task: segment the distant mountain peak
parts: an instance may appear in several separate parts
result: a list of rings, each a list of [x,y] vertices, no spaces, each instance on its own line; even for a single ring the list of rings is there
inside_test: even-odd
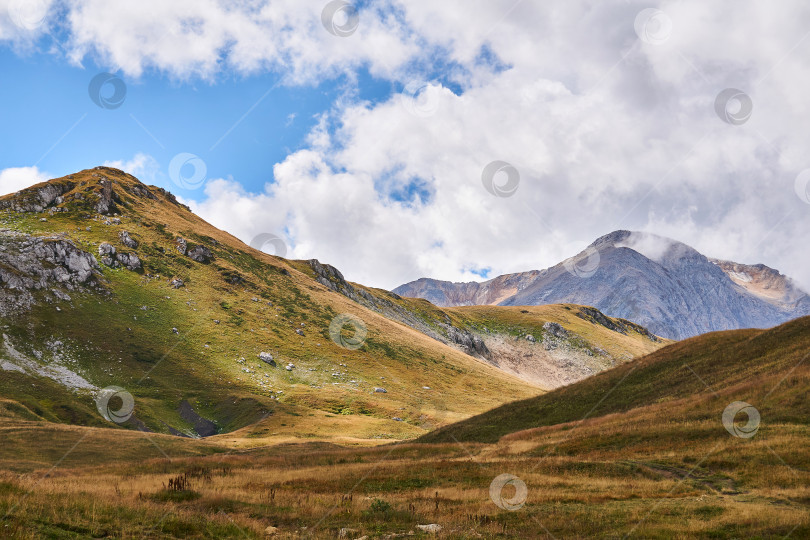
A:
[[[393,289],[396,294],[424,298],[443,307],[483,304],[508,305],[541,305],[555,303],[574,303],[594,306],[609,316],[625,318],[645,326],[658,335],[673,339],[680,339],[711,331],[755,327],[770,327],[810,313],[810,297],[789,278],[764,265],[747,265],[708,258],[688,245],[673,239],[642,231],[617,230],[598,238],[581,253],[546,270],[517,273],[497,277],[482,283],[456,284],[423,278]],[[578,272],[576,265],[581,263],[594,266],[587,272]]]

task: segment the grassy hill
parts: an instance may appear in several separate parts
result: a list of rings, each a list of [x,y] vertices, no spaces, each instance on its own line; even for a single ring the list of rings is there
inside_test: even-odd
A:
[[[810,364],[810,318],[802,318],[769,330],[746,330],[712,333],[676,343],[644,357],[617,367],[574,385],[556,390],[535,398],[510,403],[480,415],[430,433],[419,439],[424,442],[459,441],[494,442],[505,435],[544,426],[568,424],[571,428],[584,419],[622,413],[653,405],[680,414],[690,413],[697,419],[709,418],[718,412],[705,406],[708,397],[724,407],[735,398],[753,403],[761,399],[762,414],[774,422],[797,422],[806,424],[810,418],[810,402],[804,399],[808,388],[796,385],[798,380],[791,377],[796,373],[802,373]]]
[[[64,176],[0,199],[0,274],[5,278],[0,354],[3,364],[0,397],[23,407],[35,420],[101,427],[118,427],[100,416],[95,399],[103,387],[118,386],[133,396],[135,410],[123,427],[183,435],[228,433],[232,444],[252,447],[270,439],[277,441],[325,439],[364,444],[411,438],[508,401],[539,394],[547,387],[520,378],[520,371],[497,369],[497,361],[464,346],[487,325],[498,335],[529,333],[542,337],[542,325],[552,319],[574,331],[571,347],[580,351],[603,350],[592,369],[598,370],[663,345],[631,329],[625,336],[598,323],[567,315],[563,308],[534,309],[534,315],[509,308],[483,313],[467,310],[443,311],[424,301],[400,298],[388,292],[347,283],[335,269],[314,261],[290,261],[259,252],[199,218],[162,189],[146,186],[125,172],[103,167]],[[26,251],[72,251],[75,259],[88,254],[95,267],[85,282],[60,281],[64,269],[50,259],[17,263]],[[360,348],[342,348],[330,334],[330,324],[341,314],[351,314],[368,333]],[[9,285],[28,278],[37,263],[41,274],[55,274],[59,278],[15,288]],[[274,356],[275,367],[257,358],[262,351]],[[118,261],[107,259],[108,244],[115,248]],[[140,264],[127,266],[129,254],[136,254]],[[348,339],[354,333],[349,325],[341,331]]]
[[[810,317],[772,329],[715,333],[670,345],[645,357],[539,397],[515,403],[442,429],[415,442],[369,447],[343,447],[322,443],[239,448],[226,435],[197,440],[128,431],[48,424],[56,431],[39,445],[55,449],[38,468],[19,447],[0,475],[0,524],[11,538],[93,536],[176,538],[267,538],[268,526],[277,538],[381,538],[391,534],[427,537],[417,526],[436,523],[439,538],[806,538],[810,533],[810,432],[807,395],[810,382]],[[0,411],[8,419],[3,440],[19,441],[34,423],[30,412],[8,403]],[[748,424],[745,414],[724,425],[723,411],[737,400],[752,404],[762,417],[757,429],[742,437],[730,433]],[[492,486],[505,473],[526,489]],[[180,476],[188,479],[188,485],[179,491],[167,489],[167,481]]]

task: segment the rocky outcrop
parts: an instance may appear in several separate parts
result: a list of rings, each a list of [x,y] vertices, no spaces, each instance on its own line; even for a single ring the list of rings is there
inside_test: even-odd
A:
[[[265,352],[261,352],[257,355],[260,360],[273,367],[276,367],[276,363],[272,354]]]
[[[210,249],[205,246],[201,245],[197,245],[187,250],[186,254],[190,258],[195,261],[201,263],[206,263],[210,262],[213,258],[213,254]]]
[[[69,299],[67,292],[97,285],[98,263],[92,255],[77,247],[74,243],[62,236],[33,236],[0,228],[0,315],[6,315],[29,309],[35,301],[34,293],[42,291],[48,301]]]
[[[136,249],[140,243],[131,237],[128,231],[121,231],[119,234],[119,238],[124,245],[132,249]]]
[[[555,337],[563,339],[568,337],[568,333],[560,324],[553,322],[547,322],[543,324],[543,329],[551,335]]]
[[[448,318],[445,322],[436,321],[436,328],[429,325],[422,319],[403,307],[385,298],[373,295],[362,288],[357,287],[346,281],[341,272],[331,265],[321,263],[315,258],[307,262],[315,275],[317,281],[331,290],[345,296],[358,303],[391,319],[395,320],[443,343],[456,345],[467,353],[474,356],[489,357],[489,352],[482,339],[466,330],[461,330],[451,325]],[[395,299],[400,299],[398,295],[385,291],[378,292],[389,295]]]
[[[68,181],[60,182],[48,182],[44,186],[27,188],[18,192],[13,196],[0,201],[0,210],[7,209],[18,212],[42,212],[53,204],[61,204],[63,201],[62,195],[73,189],[75,184]]]
[[[183,255],[187,256],[197,262],[204,263],[208,263],[215,257],[209,248],[203,245],[198,245],[190,244],[185,238],[177,237],[175,241],[176,249]]]
[[[490,358],[490,352],[482,338],[465,329],[461,330],[449,324],[444,323],[440,323],[440,327],[444,329],[449,340],[458,345],[468,354],[475,356],[479,356],[486,358]]]
[[[115,203],[120,201],[120,200],[113,190],[112,181],[105,177],[101,177],[99,181],[101,188],[100,192],[98,194],[98,200],[95,205],[95,209],[99,214],[106,215],[112,213],[117,209]]]
[[[98,250],[102,263],[112,268],[116,268],[122,266],[132,271],[137,271],[142,269],[142,263],[138,256],[134,253],[119,253],[114,246],[105,242],[100,244]]]

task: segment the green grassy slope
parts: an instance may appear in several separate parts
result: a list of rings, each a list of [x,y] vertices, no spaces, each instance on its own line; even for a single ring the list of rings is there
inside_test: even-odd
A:
[[[511,403],[420,437],[421,442],[464,441],[494,442],[505,435],[527,429],[574,422],[656,404],[671,404],[684,408],[683,400],[713,392],[729,394],[734,388],[773,379],[775,384],[797,366],[804,364],[810,351],[810,318],[802,318],[770,330],[746,330],[712,333],[673,344],[644,357],[609,370],[584,381],[537,397]],[[803,388],[796,396],[785,395],[783,399],[792,400],[789,406],[775,408],[773,419],[777,421],[799,421],[806,423],[810,416],[810,402],[801,399]],[[761,390],[757,394],[766,395]]]
[[[316,282],[309,263],[282,259],[256,251],[232,236],[211,226],[176,202],[170,193],[141,184],[136,178],[111,168],[97,168],[61,178],[0,198],[0,227],[36,236],[61,235],[98,258],[99,244],[109,242],[121,253],[135,252],[144,264],[139,272],[100,265],[98,290],[70,291],[70,300],[54,300],[46,290],[33,291],[38,302],[29,310],[1,320],[0,360],[14,361],[11,351],[44,368],[70,369],[97,389],[70,389],[49,378],[5,369],[0,380],[0,397],[20,403],[43,421],[114,427],[97,413],[94,398],[98,389],[118,385],[135,397],[135,415],[124,427],[195,436],[195,419],[181,413],[181,404],[187,401],[198,415],[215,423],[217,432],[232,434],[230,444],[255,445],[268,438],[279,440],[337,439],[345,442],[395,440],[414,437],[436,426],[461,419],[511,400],[536,395],[542,390],[423,333],[442,339],[446,332],[439,322],[451,321],[464,330],[509,323],[516,314],[507,309],[484,316],[442,311],[426,302],[400,298],[385,291],[357,286],[389,311],[372,310]],[[335,316],[347,312],[367,326],[367,339],[357,351],[341,347],[330,338],[329,327]],[[185,238],[189,246],[205,246],[214,256],[209,262],[197,262],[177,251],[176,237]],[[615,354],[633,356],[656,344],[639,336],[624,337]],[[40,190],[58,186],[62,196],[39,211],[16,211],[13,206],[38,204]],[[593,323],[580,330],[608,348],[616,333]],[[105,216],[96,212],[107,180],[111,183],[114,207]],[[557,315],[542,312],[533,318],[520,314],[522,326],[535,327]],[[140,245],[126,248],[118,234],[125,229]],[[261,351],[273,354],[278,365],[273,368],[256,358]],[[186,285],[175,289],[169,283],[179,277]],[[401,324],[392,313],[424,331]]]

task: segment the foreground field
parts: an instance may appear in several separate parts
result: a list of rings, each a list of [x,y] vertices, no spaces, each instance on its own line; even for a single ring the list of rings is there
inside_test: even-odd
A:
[[[8,406],[2,420],[4,445],[0,455],[6,471],[0,480],[1,535],[13,538],[261,538],[270,535],[280,538],[376,538],[434,534],[442,538],[801,538],[810,537],[810,403],[806,396],[810,387],[810,317],[767,331],[742,331],[713,334],[682,342],[574,385],[470,419],[420,439],[429,442],[347,447],[326,443],[291,444],[235,450],[237,440],[225,434],[200,441],[127,431],[53,425],[26,420]],[[436,524],[432,534],[418,527]]]
[[[697,424],[674,422],[644,431],[652,419],[642,416],[588,421],[573,433],[564,427],[509,438],[497,445],[469,444],[403,445],[356,449],[309,445],[294,445],[206,457],[125,461],[100,467],[42,470],[25,474],[4,473],[0,479],[0,506],[3,535],[14,538],[69,538],[102,537],[129,538],[263,538],[269,525],[278,529],[278,537],[336,538],[345,527],[350,538],[417,531],[417,524],[441,524],[440,538],[569,538],[573,537],[704,538],[803,538],[810,534],[808,474],[801,464],[808,464],[807,429],[782,425],[766,429],[754,442],[732,438],[712,420]],[[525,505],[513,511],[498,508],[490,497],[490,483],[503,473],[516,475],[528,487]],[[607,431],[635,439],[622,448],[603,438]],[[170,479],[187,475],[189,484],[181,491],[166,490]],[[507,502],[516,496],[515,488],[507,486],[501,495]]]

